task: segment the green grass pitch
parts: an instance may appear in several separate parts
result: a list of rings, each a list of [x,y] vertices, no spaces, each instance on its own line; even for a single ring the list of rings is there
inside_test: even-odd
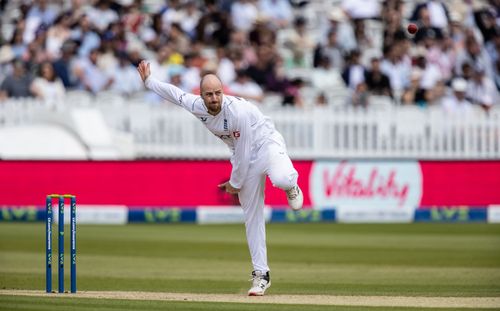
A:
[[[267,294],[352,295],[368,296],[491,297],[500,297],[500,224],[324,224],[271,224],[267,226],[269,260],[273,285]],[[243,225],[177,225],[78,226],[77,243],[78,291],[133,291],[245,294],[250,284],[247,280],[252,269],[245,238]],[[45,290],[45,229],[43,223],[0,223],[0,289],[20,289]],[[0,296],[0,310],[255,310],[251,304],[110,300],[98,299]],[[410,308],[397,308],[267,305],[264,310],[417,310]],[[69,228],[66,228],[66,285],[69,290]],[[57,290],[57,272],[53,271],[53,289]],[[54,233],[54,257],[57,257],[57,240]]]

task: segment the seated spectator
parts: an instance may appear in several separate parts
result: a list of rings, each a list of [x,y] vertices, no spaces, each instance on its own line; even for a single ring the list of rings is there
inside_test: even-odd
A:
[[[300,92],[302,87],[304,86],[304,82],[301,78],[296,78],[291,81],[285,86],[283,94],[283,106],[287,106],[302,107],[304,106],[304,102]]]
[[[354,107],[356,107],[367,108],[367,107],[369,103],[369,93],[367,89],[367,86],[365,82],[362,82],[357,84],[356,88],[353,90],[351,98],[351,102],[350,104]]]
[[[331,62],[328,56],[322,56],[318,63],[319,67],[314,70],[311,73],[310,79],[313,87],[324,92],[328,93],[332,89],[338,88],[339,86],[343,87],[345,86],[341,77],[339,70],[332,68]]]
[[[228,42],[232,27],[230,21],[229,13],[219,10],[217,4],[217,0],[204,0],[204,13],[201,17],[196,28],[196,41],[199,41],[209,45],[218,46],[226,46]]]
[[[30,86],[30,90],[35,96],[43,101],[48,107],[52,108],[56,108],[60,107],[63,103],[64,98],[65,94],[65,89],[63,84],[61,80],[55,73],[53,66],[50,62],[45,62],[40,65],[39,76],[33,80]]]
[[[355,34],[349,18],[344,12],[341,8],[335,7],[333,10],[327,13],[327,26],[323,28],[322,32],[322,37],[321,42],[326,42],[332,31],[336,32],[337,40],[340,50],[344,52],[349,52],[357,48],[357,44]],[[331,59],[334,63],[333,65],[336,66],[335,59]]]
[[[338,41],[337,31],[332,28],[328,34],[327,41],[325,44],[318,44],[315,49],[314,53],[313,62],[314,67],[320,67],[320,61],[326,56],[329,60],[331,68],[335,68],[339,71],[343,70],[344,66],[344,58],[343,56],[344,52],[341,47]]]
[[[99,53],[98,49],[95,49],[90,52],[89,56],[81,59],[75,65],[75,75],[77,79],[79,88],[86,90],[95,94],[98,92],[109,89],[113,82],[113,79],[103,70],[97,66],[98,59]]]
[[[473,34],[467,34],[465,41],[465,49],[463,49],[458,52],[456,64],[455,68],[458,75],[462,75],[461,67],[464,62],[467,62],[471,64],[473,68],[477,67],[481,67],[485,69],[485,74],[491,79],[493,79],[493,63],[489,55],[482,45],[478,41]]]
[[[293,13],[291,3],[287,0],[260,0],[259,5],[260,13],[267,18],[270,22],[273,29],[277,29],[284,28],[288,26],[292,23],[293,19]]]
[[[289,30],[285,32],[284,37],[284,47],[290,50],[292,54],[291,59],[286,60],[287,64],[287,67],[303,67],[308,65],[309,58],[312,54],[314,46],[314,41],[308,33],[306,29],[307,24],[307,20],[302,17],[297,17],[294,22],[294,28]]]
[[[59,15],[52,26],[48,29],[47,34],[46,45],[45,47],[47,50],[50,60],[53,61],[61,56],[61,49],[63,44],[70,38],[71,32],[70,28],[71,24],[71,17],[69,13],[64,13]]]
[[[61,54],[60,58],[53,63],[53,67],[56,74],[61,80],[65,88],[72,88],[76,86],[76,79],[73,74],[73,67],[75,63],[74,57],[76,52],[76,46],[74,42],[70,41],[66,41],[61,48]]]
[[[354,20],[361,19],[367,19],[380,17],[380,1],[376,0],[343,0],[341,5],[343,10]]]
[[[232,3],[231,10],[231,19],[232,23],[237,31],[249,32],[251,29],[259,14],[256,2],[255,0],[237,0]]]
[[[415,21],[420,17],[420,18],[424,15],[428,16],[428,25],[435,28],[440,29],[444,29],[448,26],[449,18],[449,12],[447,7],[444,1],[438,0],[430,0],[423,3],[418,4],[414,9],[411,19]]]
[[[113,83],[110,89],[117,93],[125,96],[129,96],[134,93],[143,90],[143,82],[137,74],[137,70],[131,63],[126,53],[123,52],[118,55],[118,67],[114,69],[113,76]]]
[[[392,92],[396,100],[399,101],[403,90],[409,86],[409,83],[411,71],[411,59],[405,54],[404,49],[404,45],[403,41],[399,41],[388,47],[385,53],[385,57],[381,64],[381,68],[382,72],[388,76],[390,81]]]
[[[452,82],[451,89],[452,87],[452,93],[444,98],[442,101],[442,106],[445,111],[448,115],[454,115],[461,116],[470,115],[473,111],[473,106],[466,98],[467,83],[464,79],[460,78],[455,78]]]
[[[365,80],[366,86],[370,94],[375,95],[381,95],[388,96],[392,97],[392,92],[389,79],[385,74],[381,72],[380,65],[380,57],[373,57],[371,61],[371,69],[365,72]]]
[[[425,97],[425,90],[421,88],[420,83],[421,85],[422,72],[418,68],[414,68],[410,76],[410,84],[405,88],[401,97],[401,101],[403,105],[415,105],[424,106],[427,101]]]
[[[494,82],[489,78],[485,74],[484,68],[478,67],[474,69],[473,78],[468,82],[467,93],[466,92],[467,99],[471,101],[471,103],[475,105],[480,105],[486,112],[491,108],[493,104],[498,104],[500,100],[499,94]]]
[[[188,0],[185,4],[180,13],[182,17],[180,23],[183,30],[192,41],[196,38],[196,27],[201,17],[201,12],[198,8],[197,1],[192,0]]]
[[[360,58],[361,54],[359,50],[353,50],[349,57],[349,63],[342,74],[342,77],[347,87],[353,90],[357,88],[358,84],[363,83],[365,79],[365,69],[360,62]]]
[[[243,70],[238,70],[236,73],[236,77],[235,81],[229,84],[229,88],[232,94],[249,100],[253,102],[261,103],[264,94],[262,88],[257,84],[251,80],[247,73]]]
[[[90,7],[87,12],[90,23],[95,27],[98,32],[102,34],[106,30],[110,24],[115,22],[119,20],[119,17],[116,11],[110,8],[111,3],[110,0],[99,0],[94,6]]]
[[[417,44],[423,41],[425,38],[430,37],[440,40],[443,39],[443,33],[442,29],[432,25],[430,13],[427,7],[424,6],[419,10],[417,22],[419,25],[419,31],[415,35],[414,40]]]
[[[190,51],[191,45],[189,37],[185,34],[179,23],[172,23],[170,29],[168,36],[169,45],[171,45],[174,51],[176,51],[180,53],[181,54],[186,54]]]
[[[78,56],[88,56],[91,50],[98,48],[101,44],[101,40],[98,34],[94,30],[91,24],[87,15],[83,15],[78,22],[78,26],[72,29],[71,36],[72,40],[78,43]]]
[[[441,73],[438,67],[432,64],[428,64],[426,56],[427,51],[424,47],[419,47],[414,61],[415,63],[414,68],[422,72],[422,76],[420,80],[420,87],[424,92],[424,97],[420,104],[427,105],[435,101],[435,94],[437,94],[437,90],[443,80]]]
[[[17,59],[12,62],[13,70],[12,74],[7,76],[5,78],[0,86],[0,100],[3,100],[7,98],[32,97],[33,95],[30,90],[30,87],[33,79],[29,74],[26,67],[26,64]]]

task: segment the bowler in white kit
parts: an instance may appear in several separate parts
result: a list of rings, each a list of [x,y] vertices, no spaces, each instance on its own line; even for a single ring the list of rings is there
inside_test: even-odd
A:
[[[138,71],[147,88],[153,91],[168,101],[183,107],[199,119],[207,128],[211,132],[227,144],[232,152],[231,160],[232,170],[230,180],[218,186],[229,193],[238,195],[244,214],[247,240],[253,265],[252,280],[252,286],[248,292],[249,296],[262,296],[271,284],[267,255],[264,210],[264,198],[265,180],[267,174],[274,186],[284,190],[287,196],[289,206],[294,210],[302,209],[303,202],[303,195],[297,183],[298,175],[288,155],[283,137],[275,128],[269,117],[264,116],[256,106],[244,99],[232,96],[224,95],[221,81],[216,75],[208,74],[201,78],[200,87],[201,96],[185,92],[173,85],[162,82],[152,77],[149,63],[141,61],[138,66]]]

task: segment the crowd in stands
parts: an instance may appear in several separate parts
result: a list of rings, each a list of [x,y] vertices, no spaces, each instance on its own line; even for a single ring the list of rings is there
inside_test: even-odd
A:
[[[375,97],[387,98],[398,105],[439,106],[450,112],[469,111],[475,106],[489,110],[500,103],[500,0],[414,0],[182,0],[55,0],[11,1],[1,0],[0,5],[1,24],[0,35],[0,101],[10,97],[38,97],[49,105],[58,106],[68,90],[80,89],[95,94],[105,91],[115,92],[127,97],[145,93],[144,87],[135,67],[142,58],[148,60],[156,77],[190,92],[199,92],[200,75],[210,72],[216,73],[225,84],[225,92],[260,103],[270,94],[279,95],[281,105],[332,105],[333,93],[345,90],[348,105],[368,107]],[[411,36],[405,28],[410,21],[416,23],[420,30]],[[148,93],[144,101],[160,102],[158,97]]]

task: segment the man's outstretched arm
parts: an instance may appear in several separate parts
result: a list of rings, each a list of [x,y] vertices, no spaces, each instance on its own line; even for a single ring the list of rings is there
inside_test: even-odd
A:
[[[142,60],[137,67],[138,72],[146,87],[154,92],[166,100],[173,103],[181,106],[191,111],[190,107],[192,106],[193,101],[200,97],[193,94],[190,94],[185,92],[179,88],[171,84],[162,82],[152,76],[151,77],[151,73],[150,64],[143,60]]]

